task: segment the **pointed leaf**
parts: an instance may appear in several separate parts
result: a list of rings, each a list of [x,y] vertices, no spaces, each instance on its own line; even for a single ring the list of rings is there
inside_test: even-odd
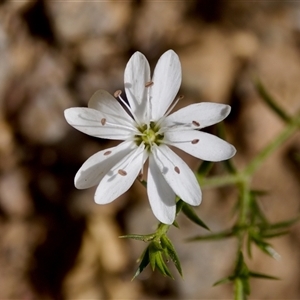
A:
[[[213,286],[215,286],[228,283],[232,281],[232,278],[231,277],[227,277],[222,279],[221,279],[214,283]]]
[[[255,83],[257,91],[267,105],[284,121],[286,122],[290,122],[291,118],[276,102],[273,98],[265,88],[259,79],[257,79]]]
[[[265,274],[253,272],[249,272],[249,276],[251,277],[258,278],[266,279],[275,280],[280,280],[280,278]]]
[[[184,203],[182,207],[182,211],[191,221],[200,226],[210,231],[209,227],[198,217],[194,210],[188,204]]]

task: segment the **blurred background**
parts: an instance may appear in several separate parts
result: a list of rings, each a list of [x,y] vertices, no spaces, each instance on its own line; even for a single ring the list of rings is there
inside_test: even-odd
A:
[[[7,1],[0,3],[0,299],[231,299],[232,285],[212,287],[213,283],[232,272],[236,248],[235,240],[189,244],[183,240],[197,234],[205,234],[181,215],[178,219],[181,229],[171,228],[170,234],[182,263],[184,279],[179,278],[174,269],[175,281],[147,270],[131,283],[131,279],[137,267],[136,260],[146,246],[144,242],[120,240],[119,235],[133,233],[145,234],[154,231],[157,223],[152,214],[144,188],[137,181],[125,195],[107,206],[93,204],[94,188],[79,191],[72,185],[75,174],[85,160],[97,151],[112,146],[115,142],[93,138],[78,132],[66,123],[62,112],[69,107],[85,106],[93,93],[101,88],[113,93],[123,87],[123,75],[126,63],[134,51],[141,51],[148,59],[152,68],[162,53],[169,49],[176,51],[182,63],[183,83],[180,92],[186,96],[176,109],[194,102],[208,101],[231,104],[232,112],[225,122],[227,139],[239,150],[233,160],[240,169],[284,128],[284,124],[260,99],[253,85],[254,78],[260,78],[268,90],[288,113],[293,114],[300,108],[300,5],[298,1],[228,1],[224,0],[196,1],[49,1],[36,0]],[[260,200],[266,214],[272,222],[294,217],[299,213],[300,190],[300,166],[294,155],[300,152],[300,141],[298,133],[271,156],[253,177],[253,188],[269,191]],[[251,269],[280,277],[281,281],[251,280],[252,299],[300,299],[300,225],[294,225],[289,235],[274,240],[273,245],[283,258],[278,262],[253,248],[253,259],[248,262]],[[236,202],[237,192],[234,188],[204,189],[203,203],[196,211],[213,232],[227,228],[234,223],[232,210]],[[187,155],[184,160],[196,168],[201,162]],[[217,172],[220,164],[212,171]]]

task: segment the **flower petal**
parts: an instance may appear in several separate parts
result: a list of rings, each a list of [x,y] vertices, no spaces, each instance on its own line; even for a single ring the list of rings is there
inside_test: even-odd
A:
[[[179,59],[177,55],[173,50],[169,50],[162,55],[158,61],[154,71],[154,74],[152,80],[154,85],[150,89],[151,113],[151,117],[152,121],[156,121],[165,114],[166,111],[173,101],[179,90],[181,82],[181,65]]]
[[[228,159],[235,155],[236,151],[235,147],[223,140],[213,135],[203,132],[195,130],[185,130],[179,131],[166,131],[164,137],[164,141],[168,144],[176,147],[194,156],[203,160],[216,162]]]
[[[225,119],[229,115],[231,108],[229,105],[215,103],[203,102],[201,103],[192,104],[181,109],[177,111],[166,117],[163,123],[163,126],[170,126],[168,127],[179,125],[184,125],[182,126],[190,125],[194,128],[200,129],[217,123]]]
[[[146,83],[150,81],[150,69],[149,64],[147,60],[143,54],[139,52],[135,52],[130,59],[127,64],[125,69],[124,78],[124,82],[126,94],[130,106],[138,120],[141,121],[145,120],[145,116],[147,104],[147,96],[148,88],[145,87]]]
[[[166,145],[162,145],[158,146],[153,146],[153,156],[156,163],[162,174],[167,182],[173,190],[182,200],[191,205],[199,205],[201,202],[202,196],[200,188],[198,183],[194,174],[185,162]]]
[[[171,224],[174,222],[176,211],[176,204],[175,200],[176,196],[171,188],[164,178],[155,161],[152,155],[150,155],[149,160],[149,164],[147,182],[147,192],[152,210],[156,218],[161,222],[165,224]]]
[[[86,160],[79,170],[75,176],[75,184],[76,188],[81,189],[89,188],[93,186],[98,184],[110,169],[119,161],[125,156],[129,154],[134,148],[134,143],[126,141],[122,143],[115,147],[105,149],[96,153]]]
[[[136,130],[134,126],[126,123],[122,124],[122,122],[125,120],[121,118],[118,120],[113,119],[99,111],[91,108],[69,108],[64,111],[65,118],[69,124],[78,130],[86,134],[96,137],[108,139],[120,140],[124,140],[133,135]],[[114,122],[112,123],[116,125],[109,125],[107,121]]]
[[[106,91],[101,89],[96,92],[93,95],[89,101],[88,106],[90,108],[96,109],[97,110],[101,112],[104,116],[109,117],[116,122],[120,123],[121,124],[133,124],[133,120],[130,115],[129,115],[118,101],[110,94]]]
[[[142,167],[145,160],[145,153],[144,146],[141,146],[134,149],[112,168],[109,171],[103,178],[97,188],[95,195],[95,202],[99,204],[106,204],[111,202],[124,193],[130,188],[136,178]]]

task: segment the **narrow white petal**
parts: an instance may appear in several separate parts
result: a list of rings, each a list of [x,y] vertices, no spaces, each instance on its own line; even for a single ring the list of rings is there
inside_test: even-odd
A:
[[[79,170],[75,176],[75,186],[79,189],[83,189],[91,187],[98,184],[110,169],[118,162],[124,157],[130,153],[134,148],[134,143],[126,141],[122,143],[115,147],[109,148],[96,153],[86,160]]]
[[[166,117],[162,125],[170,127],[175,125],[184,125],[182,126],[190,125],[195,128],[203,128],[217,123],[225,119],[229,115],[231,108],[229,105],[223,104],[205,102],[201,102],[203,103],[192,104],[181,109]]]
[[[203,132],[195,130],[191,130],[187,131],[173,131],[165,132],[165,142],[170,145],[172,145],[194,156],[203,160],[210,161],[220,161],[228,159],[235,155],[236,151],[235,147],[223,140],[213,135]]]
[[[136,148],[127,155],[111,169],[107,173],[103,178],[97,188],[95,195],[95,202],[99,204],[106,204],[111,202],[124,193],[130,188],[140,171],[143,165],[144,161],[144,147],[141,146]]]
[[[156,121],[157,120],[164,115],[164,114],[173,101],[179,90],[181,83],[181,65],[179,59],[177,55],[173,50],[169,50],[162,55],[158,61],[154,71],[154,74],[152,79],[153,85],[150,89],[151,113],[152,120]]]
[[[131,108],[137,118],[141,121],[145,120],[145,116],[147,104],[147,94],[148,90],[145,86],[150,80],[150,69],[149,64],[147,60],[143,54],[139,52],[135,52],[130,59],[127,64],[125,69],[124,78],[125,89],[127,98]]]
[[[162,145],[153,148],[153,156],[156,163],[162,174],[167,182],[173,190],[182,200],[191,205],[199,205],[201,202],[202,196],[200,188],[195,176],[192,171],[185,162],[166,145]]]
[[[103,115],[123,124],[133,124],[133,120],[131,116],[127,113],[119,102],[110,94],[106,91],[101,89],[96,92],[93,95],[89,101],[88,106],[90,108],[100,111]]]
[[[161,172],[156,164],[152,155],[150,155],[149,160],[149,164],[147,182],[147,191],[149,199],[150,204],[153,212],[156,218],[161,222],[165,224],[171,224],[174,222],[176,211],[176,204],[175,200],[176,196],[174,192],[164,178]]]
[[[78,130],[86,134],[96,137],[108,139],[120,140],[124,140],[133,135],[133,133],[136,130],[134,126],[126,123],[127,122],[122,123],[123,119],[121,118],[117,119],[111,118],[99,111],[91,108],[69,108],[64,111],[65,118],[69,124]],[[111,122],[116,125],[109,125],[108,122]]]

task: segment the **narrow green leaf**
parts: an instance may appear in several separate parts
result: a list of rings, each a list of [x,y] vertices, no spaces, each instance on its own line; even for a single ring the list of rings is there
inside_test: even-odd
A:
[[[231,277],[227,277],[222,279],[221,279],[214,283],[213,286],[215,286],[228,283],[232,281],[232,278]]]
[[[297,217],[289,220],[288,220],[272,224],[271,223],[268,229],[281,229],[286,228],[294,224],[300,220],[300,216]]]
[[[280,280],[280,278],[265,274],[253,272],[249,272],[249,276],[251,277],[265,279],[276,280]]]
[[[276,102],[273,98],[265,88],[260,80],[257,79],[255,83],[257,91],[267,105],[284,121],[286,122],[290,122],[291,118]]]
[[[198,217],[194,210],[188,204],[184,203],[182,206],[182,211],[191,221],[200,226],[210,231],[209,227]]]
[[[140,258],[139,261],[141,261],[137,270],[131,281],[132,281],[146,268],[149,263],[149,246],[148,246],[143,253]]]
[[[286,230],[284,231],[277,232],[271,233],[263,232],[261,233],[261,237],[268,239],[269,238],[273,238],[278,237],[284,235],[286,235],[290,233],[290,231]]]
[[[276,252],[274,248],[268,243],[262,240],[256,239],[258,238],[253,238],[254,243],[264,252],[268,255],[275,259],[275,260],[279,260],[281,258],[280,254]]]

